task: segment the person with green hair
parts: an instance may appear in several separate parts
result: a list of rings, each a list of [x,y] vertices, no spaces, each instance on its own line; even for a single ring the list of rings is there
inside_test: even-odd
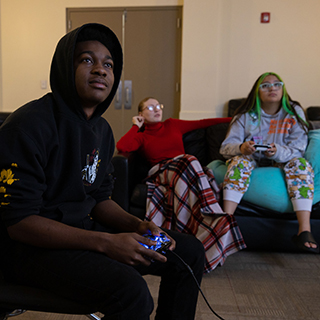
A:
[[[284,169],[288,193],[298,220],[299,228],[297,234],[293,236],[292,241],[302,250],[314,253],[319,253],[319,247],[311,232],[310,220],[314,191],[314,174],[312,166],[304,157],[308,141],[308,126],[304,110],[299,102],[292,100],[287,91],[284,83],[280,76],[272,72],[268,72],[263,74],[256,80],[248,96],[235,112],[226,137],[221,146],[220,152],[227,160],[228,167],[223,184],[223,208],[226,213],[233,214],[249,186],[251,173],[255,168],[270,166],[278,167]]]

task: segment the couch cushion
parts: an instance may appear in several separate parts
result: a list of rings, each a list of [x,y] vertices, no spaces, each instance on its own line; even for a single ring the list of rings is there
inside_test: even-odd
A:
[[[186,154],[190,154],[195,156],[200,161],[201,165],[205,165],[212,160],[208,156],[207,148],[206,133],[205,129],[198,129],[189,132],[183,135],[183,141]]]
[[[145,209],[146,206],[147,186],[145,183],[140,183],[135,186],[130,199],[130,204],[132,204],[137,207],[140,207]]]
[[[0,112],[0,127],[5,120],[11,113],[9,112]]]
[[[239,98],[237,99],[232,99],[228,101],[228,117],[233,117],[234,114],[237,109],[246,99],[247,98]]]
[[[242,200],[279,212],[292,212],[293,210],[291,202],[288,195],[283,170],[271,167],[264,167],[262,168],[257,168],[253,171],[249,188]],[[311,130],[309,133],[309,143],[304,157],[310,162],[313,167],[315,174],[314,185],[315,183],[315,190],[313,204],[320,202],[320,130]],[[211,168],[218,184],[222,183],[227,169],[224,161],[217,160],[210,163],[207,167]]]
[[[318,106],[311,106],[306,109],[306,112],[309,120],[320,120],[320,107]]]
[[[313,121],[309,121],[310,127],[309,129],[312,130],[320,129],[320,120],[311,120]]]
[[[313,203],[316,203],[320,201],[320,129],[316,129],[318,130],[313,130],[309,131],[309,143],[305,153],[305,157],[311,164],[314,170],[315,177],[314,178],[314,187],[315,191],[314,195],[314,199]]]
[[[207,144],[209,149],[210,161],[217,160],[224,160],[224,158],[219,152],[221,144],[225,138],[229,125],[229,123],[221,123],[208,127],[206,130],[206,134]]]

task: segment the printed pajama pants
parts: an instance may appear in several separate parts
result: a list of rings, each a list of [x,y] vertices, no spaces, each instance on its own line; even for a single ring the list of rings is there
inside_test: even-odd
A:
[[[314,172],[309,162],[303,158],[295,158],[284,164],[275,163],[274,166],[282,168],[284,170],[288,193],[293,206],[294,211],[306,210],[311,212],[314,190]],[[229,200],[238,203],[240,202],[243,195],[248,189],[250,182],[251,173],[258,165],[256,161],[250,156],[240,155],[242,156],[237,156],[227,161],[228,167],[223,184],[223,194],[224,200]]]

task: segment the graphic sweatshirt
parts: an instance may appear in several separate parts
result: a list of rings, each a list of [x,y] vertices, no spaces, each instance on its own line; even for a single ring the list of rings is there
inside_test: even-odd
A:
[[[138,150],[147,160],[152,166],[163,160],[176,157],[177,156],[185,153],[183,142],[183,134],[196,129],[205,128],[212,125],[225,122],[229,122],[231,118],[215,118],[190,121],[169,118],[163,122],[144,124],[145,128],[143,132],[140,131],[138,126],[134,125],[132,127],[118,142],[116,146],[119,152],[123,152],[123,153],[136,151]]]
[[[285,163],[296,157],[303,157],[308,142],[308,138],[307,134],[297,120],[295,116],[288,114],[282,107],[276,114],[272,115],[265,113],[261,108],[261,120],[259,125],[258,116],[254,113],[246,113],[232,123],[228,133],[220,148],[220,152],[224,157],[228,159],[237,155],[241,155],[240,146],[243,142],[250,140],[254,141],[259,140],[264,143],[268,144],[275,143],[277,150],[276,152],[270,159],[278,163]],[[301,107],[295,104],[295,110],[300,117],[305,120],[305,116]],[[255,160],[259,160],[261,158],[266,158],[263,152],[255,152],[252,156]]]
[[[2,241],[9,240],[6,230],[6,226],[10,226],[31,215],[38,215],[80,228],[87,228],[90,224],[90,214],[95,204],[110,198],[113,185],[111,160],[114,150],[114,140],[111,128],[105,119],[100,116],[109,106],[117,89],[122,69],[122,50],[117,38],[110,29],[104,26],[95,24],[88,24],[73,31],[64,36],[58,44],[51,63],[50,81],[52,92],[19,108],[9,116],[0,129],[1,156],[0,161],[0,230]],[[115,81],[109,97],[97,107],[92,117],[88,121],[82,109],[75,87],[74,77],[73,58],[75,45],[79,32],[88,26],[97,28],[108,36],[115,45],[105,44],[113,56]]]

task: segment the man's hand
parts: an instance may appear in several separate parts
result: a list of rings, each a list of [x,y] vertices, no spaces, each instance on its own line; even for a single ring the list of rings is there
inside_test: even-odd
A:
[[[171,245],[169,248],[169,250],[174,250],[174,249],[176,245],[175,240],[172,238],[166,233],[152,222],[145,221],[141,221],[141,222],[138,226],[136,231],[137,233],[142,235],[150,233],[153,235],[160,236],[160,233],[165,233],[166,237],[171,240]],[[150,243],[150,244],[143,241],[139,241],[149,245],[155,243]]]
[[[107,241],[100,243],[101,251],[109,257],[120,262],[127,264],[132,266],[142,264],[146,266],[150,265],[152,260],[154,260],[165,263],[167,260],[165,256],[153,250],[145,248],[141,243],[144,243],[148,245],[153,245],[156,243],[136,233],[120,233],[118,234],[108,234]]]
[[[156,260],[164,263],[167,259],[161,254],[145,247],[139,243],[144,243],[148,245],[155,245],[155,242],[142,236],[145,234],[151,234],[159,236],[163,231],[152,222],[144,221],[128,213],[112,200],[105,200],[96,205],[91,214],[93,218],[101,224],[117,230],[122,233],[114,234],[99,232],[93,232],[99,239],[94,241],[94,250],[103,253],[116,260],[131,265],[136,265],[140,264],[149,265],[151,260]],[[169,249],[172,250],[175,248],[175,241],[167,235],[167,237],[171,240],[172,244]]]

